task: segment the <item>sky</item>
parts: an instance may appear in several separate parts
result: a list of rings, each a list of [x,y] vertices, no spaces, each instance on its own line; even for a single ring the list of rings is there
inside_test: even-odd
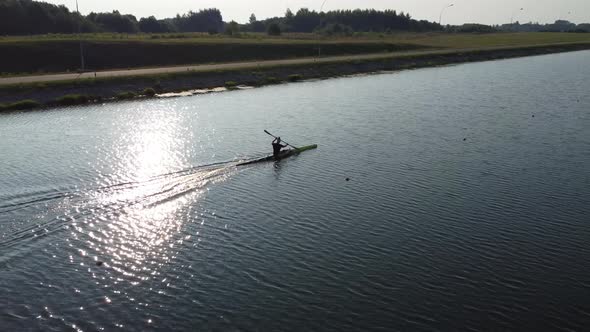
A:
[[[513,17],[514,21],[527,22],[551,23],[558,19],[564,19],[577,23],[590,23],[590,0],[362,0],[326,0],[323,9],[325,11],[340,9],[372,8],[379,9],[393,9],[410,13],[413,18],[438,22],[441,12],[447,6],[453,3],[453,6],[445,9],[442,16],[442,24],[456,24],[471,23],[494,24],[509,23]],[[288,7],[294,12],[303,7],[319,11],[323,0],[216,0],[172,0],[168,1],[158,0],[127,1],[113,0],[78,0],[82,14],[118,10],[124,14],[133,14],[138,18],[152,15],[160,19],[174,16],[178,13],[185,13],[190,10],[197,11],[204,8],[219,8],[225,21],[235,20],[240,23],[245,23],[253,12],[260,19],[283,15]],[[43,0],[50,3],[65,5],[75,11],[75,0]]]

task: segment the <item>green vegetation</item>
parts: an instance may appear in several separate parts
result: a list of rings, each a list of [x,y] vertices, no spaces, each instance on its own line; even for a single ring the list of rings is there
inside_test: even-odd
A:
[[[311,32],[328,24],[342,24],[351,26],[355,31],[373,31],[382,32],[387,29],[402,31],[437,31],[443,29],[439,24],[423,20],[419,21],[411,18],[409,14],[392,10],[381,11],[372,9],[362,10],[341,10],[322,12],[311,11],[306,8],[301,8],[294,14],[288,9],[284,17],[276,17],[259,22],[253,13],[248,24],[240,25],[234,21],[227,23],[223,22],[221,12],[217,9],[211,8],[159,20],[152,16],[138,20],[135,16],[123,14],[116,10],[102,13],[91,13],[85,16],[70,11],[67,7],[29,0],[0,0],[0,35],[20,35],[52,33],[101,32],[116,32],[130,34],[140,33],[195,32],[206,32],[214,34],[224,30],[231,35],[235,35],[238,31],[267,32],[272,24],[280,26],[280,31],[291,32]]]
[[[143,91],[143,95],[147,96],[148,97],[153,97],[157,94],[156,93],[155,89],[151,88],[145,88]]]
[[[240,32],[239,25],[237,22],[233,21],[232,21],[226,25],[224,33],[229,36],[239,36]]]
[[[354,32],[352,28],[348,26],[336,23],[337,24],[329,24],[324,27],[318,31],[320,33],[324,35],[331,36],[352,36]],[[381,34],[380,37],[382,37]]]
[[[277,77],[271,76],[269,77],[265,77],[264,79],[264,83],[267,84],[275,84],[280,83],[280,81]]]
[[[288,81],[292,82],[296,82],[302,80],[302,75],[298,74],[293,74],[288,76]]]
[[[266,60],[311,57],[317,56],[320,45],[322,56],[347,55],[407,51],[438,48],[439,49],[509,47],[573,43],[590,43],[590,34],[560,33],[438,33],[398,33],[381,35],[374,33],[355,33],[351,36],[341,35],[323,36],[318,41],[318,35],[285,33],[280,36],[271,36],[255,33],[242,33],[238,36],[210,35],[202,33],[170,34],[139,34],[135,35],[103,34],[84,34],[85,65],[93,70],[165,66],[176,66],[186,64],[199,64],[256,60]],[[79,51],[79,43],[73,35],[41,35],[22,37],[0,37],[0,52],[4,60],[0,64],[0,71],[4,76],[28,73],[49,73],[75,71],[80,66]],[[156,35],[159,39],[150,39]]]
[[[78,105],[87,103],[90,101],[91,97],[86,95],[74,94],[69,94],[56,99],[54,104],[61,105]]]
[[[132,99],[136,97],[136,94],[133,92],[128,91],[126,92],[122,92],[118,93],[115,97],[116,99],[121,100]]]
[[[226,88],[230,89],[235,88],[237,87],[238,83],[234,81],[226,81],[228,82],[224,82],[226,83],[224,84]]]
[[[126,41],[113,40],[104,35],[102,40],[85,41],[84,46],[86,68],[97,70],[161,66],[173,66],[185,64],[202,64],[216,62],[230,62],[250,60],[264,60],[309,57],[316,56],[318,44],[317,40],[300,40],[296,42],[288,40],[234,38],[211,40],[215,38],[205,37],[204,41],[198,40],[178,42],[174,41],[164,42],[160,40]],[[0,41],[0,53],[3,59],[0,63],[0,73],[39,73],[76,71],[80,67],[79,42],[74,40],[53,40],[41,41],[43,36],[35,40],[31,38],[27,41]],[[336,55],[402,51],[423,48],[418,45],[401,44],[379,41],[344,41],[331,40],[322,42],[322,55]]]
[[[268,35],[273,36],[280,36],[282,33],[282,31],[280,27],[277,23],[274,22],[270,24],[267,30]]]
[[[436,48],[451,48],[455,49],[460,48],[519,47],[556,44],[590,43],[590,35],[584,34],[556,33],[503,33],[479,34],[467,33],[459,34],[437,33],[426,33],[424,34],[410,33],[404,34],[395,34],[390,38],[385,39],[392,42],[394,40],[400,43],[405,43]]]
[[[6,101],[11,101],[10,96],[20,95],[29,98],[40,99],[45,106],[57,106],[56,100],[47,99],[48,94],[59,95],[60,91],[72,89],[99,96],[105,99],[127,99],[137,96],[132,92],[116,93],[130,88],[139,90],[147,84],[155,84],[161,93],[197,89],[210,88],[225,84],[222,80],[232,76],[252,86],[276,84],[286,81],[296,81],[302,79],[304,74],[306,78],[316,78],[337,76],[385,70],[398,70],[450,64],[455,63],[506,58],[586,49],[590,49],[590,43],[543,45],[519,47],[502,47],[453,50],[440,50],[425,52],[413,52],[327,59],[320,61],[312,59],[304,62],[256,64],[226,67],[209,71],[187,71],[140,76],[125,76],[46,82],[41,89],[38,83],[31,83],[0,86],[0,95]],[[0,107],[1,110],[40,107],[39,102],[25,103],[21,102]],[[63,98],[57,100],[83,100],[73,97]],[[230,87],[237,82],[225,81]]]
[[[386,10],[382,11],[373,9],[339,10],[324,12],[318,12],[305,8],[301,8],[294,14],[288,9],[283,17],[272,18],[259,22],[251,22],[242,29],[245,31],[264,32],[272,24],[278,24],[284,32],[310,32],[323,29],[327,26],[332,25],[349,26],[353,31],[360,32],[384,32],[388,30],[425,32],[426,31],[441,31],[443,27],[436,23],[423,20],[418,21],[412,18],[408,13],[398,12],[395,10]]]
[[[455,27],[450,27],[449,30],[450,31],[457,33],[491,33],[498,32],[494,27],[486,25],[478,24],[463,24],[463,25]]]
[[[26,99],[28,100],[24,100],[8,104],[0,104],[0,111],[22,110],[25,110],[37,108],[42,106],[40,103],[34,100]]]

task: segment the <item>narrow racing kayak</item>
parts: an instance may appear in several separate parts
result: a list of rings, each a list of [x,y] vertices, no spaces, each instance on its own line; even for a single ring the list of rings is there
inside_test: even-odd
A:
[[[280,153],[278,158],[276,158],[272,155],[265,157],[253,160],[240,163],[235,166],[244,166],[264,162],[270,161],[281,160],[292,156],[297,155],[305,151],[315,149],[319,146],[315,145],[310,145],[308,146],[300,147],[292,149],[285,150]]]

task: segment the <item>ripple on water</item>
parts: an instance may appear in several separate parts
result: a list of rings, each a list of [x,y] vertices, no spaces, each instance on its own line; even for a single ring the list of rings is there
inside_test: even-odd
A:
[[[583,97],[589,76],[586,52],[277,86],[238,92],[0,115],[0,279],[2,326],[12,330],[194,330],[257,330],[262,326],[269,330],[538,330],[540,326],[553,329],[583,330],[590,320],[585,290],[590,286],[587,238],[588,192],[588,101]],[[231,161],[267,154],[269,142],[263,128],[279,134],[295,145],[318,143],[320,148],[283,161],[236,169]]]

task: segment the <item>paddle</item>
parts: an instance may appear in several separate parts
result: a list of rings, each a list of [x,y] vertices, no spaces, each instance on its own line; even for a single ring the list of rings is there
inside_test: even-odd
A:
[[[285,143],[287,145],[292,147],[296,149],[298,149],[298,148],[290,144],[285,141],[281,140],[281,142]],[[275,138],[278,138],[266,130],[264,130],[265,133]]]

